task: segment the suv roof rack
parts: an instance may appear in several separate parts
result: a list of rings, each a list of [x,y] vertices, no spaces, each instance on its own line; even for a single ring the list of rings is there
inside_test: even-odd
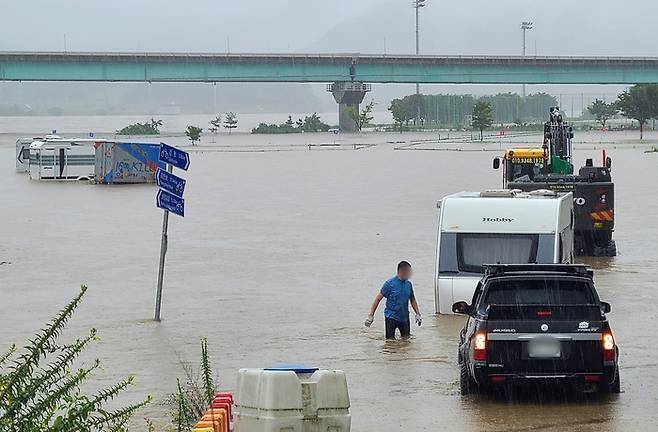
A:
[[[560,273],[587,276],[593,276],[593,271],[589,269],[584,265],[580,264],[484,264],[485,276],[500,275],[506,273],[545,272]]]

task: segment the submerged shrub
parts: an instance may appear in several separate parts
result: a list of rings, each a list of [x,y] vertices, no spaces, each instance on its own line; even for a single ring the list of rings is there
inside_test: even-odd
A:
[[[112,386],[90,395],[84,394],[80,387],[100,365],[99,360],[75,370],[72,365],[81,352],[93,341],[98,339],[96,330],[92,328],[85,336],[67,344],[59,344],[57,340],[87,291],[87,286],[82,286],[79,294],[55,316],[53,320],[33,337],[20,353],[13,344],[0,358],[0,430],[4,432],[86,432],[125,431],[127,423],[136,411],[150,401],[150,397],[144,401],[111,410],[106,405],[126,389],[133,381],[133,377],[129,377]]]
[[[199,369],[195,371],[190,367],[185,364],[183,368],[186,375],[186,380],[183,385],[178,378],[176,392],[171,396],[173,406],[172,415],[172,422],[175,426],[177,432],[191,431],[193,426],[204,414],[211,406],[217,390],[213,377],[213,373],[209,358],[206,338],[201,338],[201,361]]]

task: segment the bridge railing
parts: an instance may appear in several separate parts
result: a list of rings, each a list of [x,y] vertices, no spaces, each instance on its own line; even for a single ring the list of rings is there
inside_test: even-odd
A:
[[[343,91],[371,92],[372,88],[371,84],[357,81],[340,81],[333,83],[326,85],[327,92]]]

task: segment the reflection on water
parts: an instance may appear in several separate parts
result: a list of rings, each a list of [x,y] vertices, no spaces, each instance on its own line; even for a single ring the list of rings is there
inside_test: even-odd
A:
[[[413,346],[412,341],[415,337],[413,334],[408,337],[404,338],[400,338],[394,339],[385,340],[382,350],[383,354],[390,353],[396,353],[405,354],[409,352]]]
[[[459,396],[457,358],[458,334],[465,318],[457,316],[432,316],[436,230],[436,201],[451,192],[490,188],[500,184],[500,173],[489,169],[493,152],[397,151],[388,142],[413,140],[434,135],[376,134],[337,137],[340,141],[378,144],[361,150],[308,150],[303,146],[333,139],[325,135],[220,137],[229,146],[288,145],[296,151],[263,153],[218,153],[194,152],[186,188],[186,219],[170,218],[169,248],[163,296],[163,323],[147,321],[152,317],[162,214],[154,206],[154,187],[113,187],[33,182],[13,171],[13,137],[0,136],[0,194],[5,198],[0,209],[0,260],[12,263],[0,266],[0,349],[11,341],[22,342],[73,296],[81,282],[89,285],[88,295],[65,336],[71,337],[95,325],[102,339],[88,355],[102,358],[105,369],[98,379],[114,381],[133,373],[137,383],[129,395],[136,400],[149,392],[162,401],[175,387],[175,377],[182,376],[181,362],[198,362],[198,338],[205,335],[223,387],[233,388],[237,369],[292,362],[346,370],[349,383],[355,432],[408,430],[527,431],[537,430],[586,431],[658,430],[658,368],[654,329],[646,324],[658,319],[655,306],[655,274],[658,269],[656,248],[658,203],[653,184],[637,174],[656,172],[656,160],[635,149],[613,148],[617,227],[615,234],[620,253],[615,259],[583,259],[594,271],[601,298],[613,304],[610,319],[621,350],[622,394],[616,399],[551,400],[546,398],[507,399]],[[415,267],[414,288],[425,318],[422,327],[413,326],[411,340],[385,341],[381,314],[369,330],[362,325],[373,296],[401,259],[408,259]],[[163,422],[169,408],[153,403],[143,414]],[[576,160],[598,156],[599,150],[577,150]]]

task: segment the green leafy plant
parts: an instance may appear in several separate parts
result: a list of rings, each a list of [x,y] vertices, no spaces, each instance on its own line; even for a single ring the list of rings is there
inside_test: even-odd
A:
[[[211,127],[210,126],[210,131],[214,134],[216,134],[219,130],[222,125],[222,120],[221,115],[217,115],[215,119],[211,120],[209,123]]]
[[[194,147],[196,141],[197,143],[200,139],[203,129],[195,126],[194,126],[189,125],[186,129],[185,134],[191,142],[191,143]]]
[[[163,124],[162,120],[156,120],[152,117],[151,120],[147,122],[143,123],[138,122],[127,126],[117,132],[118,135],[160,135],[159,127]]]
[[[594,102],[587,107],[587,111],[600,123],[602,128],[605,128],[608,120],[612,117],[617,114],[619,110],[616,103],[607,103],[602,100],[597,98]]]
[[[211,406],[217,390],[213,377],[213,373],[209,358],[206,338],[201,338],[201,361],[199,369],[196,371],[186,365],[183,366],[186,376],[186,380],[183,385],[178,378],[176,393],[172,395],[172,423],[175,425],[177,432],[190,431],[192,427],[204,414]]]
[[[493,115],[492,108],[490,103],[485,101],[479,101],[474,104],[472,115],[472,126],[477,130],[479,130],[480,140],[483,141],[483,131],[491,126],[493,122]]]
[[[624,117],[638,121],[640,128],[640,141],[643,137],[644,124],[651,118],[658,117],[658,85],[654,84],[640,84],[632,87],[628,90],[623,92],[618,96],[617,107],[621,112]]]
[[[394,121],[394,127],[402,133],[403,125],[407,125],[413,116],[408,101],[401,99],[393,99],[389,108],[387,109],[390,111]]]
[[[252,134],[283,134],[307,132],[326,132],[330,129],[329,125],[323,122],[316,112],[312,114],[304,117],[304,119],[299,118],[299,119],[293,122],[291,115],[286,122],[278,125],[276,124],[271,124],[261,123],[256,127],[252,129]]]
[[[125,431],[127,423],[135,412],[150,401],[150,397],[142,402],[111,410],[105,406],[134,382],[132,376],[92,395],[85,395],[80,388],[101,365],[98,359],[89,366],[83,366],[77,370],[73,370],[73,364],[81,352],[93,341],[98,339],[96,330],[92,328],[85,336],[71,343],[59,345],[57,340],[87,291],[87,286],[82,286],[79,294],[44,328],[35,335],[19,354],[13,344],[0,358],[0,430],[4,432],[32,432]]]
[[[374,118],[372,114],[374,110],[374,101],[370,101],[361,111],[358,110],[358,106],[349,106],[346,110],[347,114],[354,123],[358,131],[362,131],[363,127],[369,124]]]
[[[224,127],[229,130],[229,134],[230,136],[232,130],[236,128],[237,128],[237,122],[238,124],[237,116],[236,114],[232,112],[228,112],[225,116]]]

